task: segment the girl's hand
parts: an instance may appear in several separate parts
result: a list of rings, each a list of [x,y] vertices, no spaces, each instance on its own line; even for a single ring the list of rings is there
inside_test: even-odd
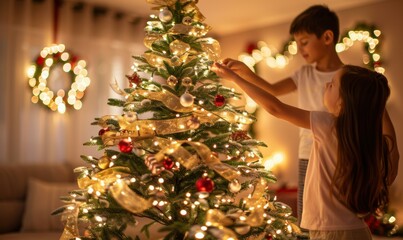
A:
[[[246,64],[240,61],[231,58],[227,58],[223,60],[222,63],[237,74],[241,76],[244,74],[246,74],[251,71],[247,65],[246,67]]]
[[[255,75],[254,74],[248,66],[244,63],[238,60],[233,59],[229,58],[227,58],[222,61],[223,64],[236,73],[236,74],[245,79],[248,79],[248,76],[253,75]]]

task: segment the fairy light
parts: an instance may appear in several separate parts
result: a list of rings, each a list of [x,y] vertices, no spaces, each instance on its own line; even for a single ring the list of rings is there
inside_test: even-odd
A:
[[[85,69],[86,63],[83,59],[77,62],[78,63],[72,61],[73,58],[69,53],[65,52],[65,46],[61,44],[43,48],[36,60],[36,63],[28,67],[27,71],[28,83],[32,90],[31,102],[38,103],[40,99],[43,104],[53,111],[57,111],[62,114],[64,113],[69,105],[78,110],[82,108],[82,104],[81,99],[84,95],[85,90],[90,84],[90,78],[88,78],[88,71]],[[47,84],[52,69],[58,64],[61,64],[63,71],[69,75],[72,73],[71,80],[71,84],[68,97],[58,94],[65,89],[54,90],[50,89]]]
[[[197,239],[202,239],[206,236],[205,235],[202,231],[198,231],[200,232],[196,232],[195,237]]]

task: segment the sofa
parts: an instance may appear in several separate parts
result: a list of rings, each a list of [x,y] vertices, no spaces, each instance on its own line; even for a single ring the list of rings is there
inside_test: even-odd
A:
[[[62,234],[64,226],[59,215],[51,215],[52,212],[64,204],[59,197],[67,195],[70,190],[78,189],[75,172],[73,172],[74,166],[67,164],[6,164],[8,165],[0,164],[0,240],[58,240]],[[126,233],[130,236],[138,236],[142,239],[161,239],[165,235],[158,231],[160,225],[154,224],[149,228],[150,232],[151,238],[147,238],[141,230],[143,226],[152,222],[148,219],[137,219],[138,223],[134,226],[128,226]]]
[[[51,215],[51,212],[63,205],[59,196],[67,195],[69,191],[77,188],[76,177],[73,171],[73,167],[67,164],[6,164],[0,164],[0,240],[55,240],[59,239],[63,230],[63,226],[60,215],[57,216]]]

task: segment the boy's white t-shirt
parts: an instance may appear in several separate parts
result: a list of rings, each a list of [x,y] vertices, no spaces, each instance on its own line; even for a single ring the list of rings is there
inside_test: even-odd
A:
[[[310,230],[325,230],[329,231],[359,229],[367,227],[364,220],[359,218],[350,210],[335,196],[330,196],[330,188],[333,175],[336,168],[337,158],[337,139],[336,134],[333,128],[335,117],[331,114],[327,112],[311,112],[310,116],[312,133],[314,137],[314,143],[307,170],[305,181],[305,185],[303,199],[303,210],[301,223],[301,227]]]
[[[318,71],[314,65],[304,65],[291,76],[293,80],[297,87],[298,97],[298,107],[310,111],[326,111],[323,102],[323,96],[325,84],[328,82],[330,82],[337,71],[328,72],[324,72]],[[301,128],[300,131],[300,136],[298,156],[301,159],[309,159],[311,151],[312,145],[312,134],[310,130]]]

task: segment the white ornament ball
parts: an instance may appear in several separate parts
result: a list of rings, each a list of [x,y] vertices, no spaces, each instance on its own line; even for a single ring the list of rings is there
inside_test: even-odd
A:
[[[127,122],[131,123],[137,120],[137,114],[135,112],[129,111],[131,112],[127,112],[124,117],[125,118]]]
[[[239,192],[241,189],[241,185],[238,180],[234,179],[236,180],[231,181],[228,186],[230,191],[230,192],[235,193]]]
[[[194,96],[193,96],[187,92],[185,93],[180,97],[180,101],[181,105],[185,107],[189,107],[193,105],[194,101]]]
[[[159,19],[163,22],[168,22],[172,20],[173,16],[172,12],[167,8],[163,8],[160,12],[159,15]]]

